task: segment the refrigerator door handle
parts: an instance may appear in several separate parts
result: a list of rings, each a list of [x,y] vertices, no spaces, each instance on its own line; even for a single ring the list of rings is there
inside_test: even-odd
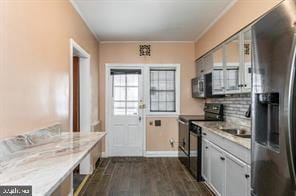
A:
[[[294,158],[296,155],[295,149],[296,145],[295,136],[296,133],[293,133],[296,131],[294,126],[293,125],[293,112],[294,108],[293,104],[296,104],[296,103],[293,103],[294,99],[295,72],[296,60],[296,34],[294,34],[293,45],[293,50],[291,62],[291,73],[289,81],[288,103],[288,140],[287,149],[288,161],[291,179],[293,183],[294,187],[296,187],[296,183],[295,166]]]

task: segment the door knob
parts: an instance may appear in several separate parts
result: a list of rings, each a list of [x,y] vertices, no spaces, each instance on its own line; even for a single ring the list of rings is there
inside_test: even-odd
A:
[[[141,109],[145,109],[145,105],[143,101],[141,99],[139,103],[139,108]]]

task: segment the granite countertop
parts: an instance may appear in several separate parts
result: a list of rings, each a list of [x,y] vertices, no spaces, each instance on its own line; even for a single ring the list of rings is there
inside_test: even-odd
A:
[[[6,146],[11,145],[9,149],[13,149],[12,146],[15,145],[13,150],[9,153],[4,154],[2,153],[0,157],[0,185],[32,185],[32,189],[33,195],[50,195],[66,178],[72,171],[93,148],[105,135],[105,132],[93,132],[91,133],[63,133],[53,136],[44,138],[36,139],[32,142],[21,143],[21,147],[15,146],[19,144],[12,145],[7,143]],[[2,146],[3,148],[3,141]]]
[[[248,149],[251,149],[251,139],[249,138],[245,138],[239,137],[223,131],[219,129],[224,128],[242,128],[246,130],[247,132],[251,133],[251,131],[249,127],[247,127],[233,123],[216,121],[193,121],[193,123],[214,133],[233,142],[238,144]]]

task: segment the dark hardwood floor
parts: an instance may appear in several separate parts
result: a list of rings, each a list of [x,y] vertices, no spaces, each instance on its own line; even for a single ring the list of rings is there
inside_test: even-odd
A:
[[[184,168],[177,158],[130,158],[113,158],[103,159],[100,165],[89,179],[80,195],[84,195],[91,196],[96,195],[103,196],[107,195],[118,196],[184,196],[190,195],[212,196],[214,195],[207,187],[204,183],[196,182],[193,178]]]

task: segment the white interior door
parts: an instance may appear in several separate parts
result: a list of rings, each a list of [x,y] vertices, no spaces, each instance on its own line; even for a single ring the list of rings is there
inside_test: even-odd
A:
[[[107,103],[109,103],[109,123],[108,138],[109,156],[143,156],[143,135],[144,131],[143,126],[143,88],[143,72],[140,68],[136,68],[114,68],[110,69],[109,74],[109,79],[108,98]]]

